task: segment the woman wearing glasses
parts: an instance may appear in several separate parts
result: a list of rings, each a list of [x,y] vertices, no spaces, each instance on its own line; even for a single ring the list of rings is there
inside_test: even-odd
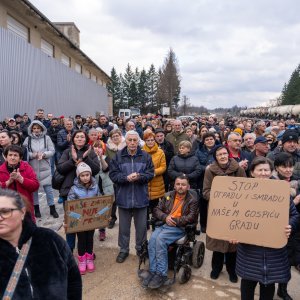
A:
[[[14,145],[10,145],[5,148],[4,153],[5,163],[0,166],[0,184],[1,188],[5,188],[14,190],[18,192],[28,200],[30,204],[30,210],[32,214],[32,218],[34,219],[33,201],[33,193],[39,189],[39,183],[35,173],[32,167],[26,162],[22,161],[23,150],[20,146]]]
[[[229,158],[229,153],[227,148],[222,145],[218,145],[213,152],[213,156],[215,160],[212,164],[207,167],[205,171],[203,186],[203,196],[208,202],[210,198],[210,193],[213,180],[215,176],[225,176],[242,177],[246,177],[246,173],[233,158]],[[213,279],[217,279],[219,276],[222,270],[224,262],[224,255],[226,262],[226,269],[229,275],[229,280],[234,283],[238,281],[238,279],[235,271],[236,261],[236,245],[231,244],[227,241],[210,238],[209,236],[206,236],[206,245],[207,249],[213,251],[212,260],[212,270],[210,276]]]
[[[6,293],[10,290],[10,299],[58,299],[82,299],[82,283],[78,268],[72,254],[64,240],[57,234],[51,230],[35,226],[27,212],[26,203],[17,192],[10,190],[0,190],[0,298],[5,299]],[[15,268],[17,262],[21,262],[19,253],[25,256],[25,261],[23,267]],[[8,286],[13,272],[13,284]]]

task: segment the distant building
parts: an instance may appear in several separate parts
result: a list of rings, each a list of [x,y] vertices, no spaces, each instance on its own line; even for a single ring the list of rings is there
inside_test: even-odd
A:
[[[62,114],[67,116],[79,114],[86,115],[94,115],[98,113],[112,114],[112,100],[107,91],[106,87],[111,78],[87,56],[80,48],[80,31],[73,22],[57,23],[52,22],[27,0],[1,0],[0,7],[0,120],[7,116],[12,116],[16,113],[27,113],[32,117],[38,108],[44,108],[46,113],[50,112],[57,116]]]

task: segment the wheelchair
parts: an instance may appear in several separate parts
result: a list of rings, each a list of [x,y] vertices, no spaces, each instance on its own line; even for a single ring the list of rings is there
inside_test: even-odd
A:
[[[168,266],[169,270],[173,270],[173,278],[167,281],[166,285],[172,285],[176,280],[176,274],[178,279],[179,283],[183,284],[189,281],[192,273],[191,265],[195,268],[200,268],[203,264],[205,253],[205,244],[201,241],[196,241],[196,235],[200,235],[200,231],[196,229],[196,224],[190,224],[185,227],[186,235],[180,239],[169,245],[168,250]],[[139,258],[139,267],[138,271],[139,275],[142,272],[141,267],[142,263],[146,264],[145,263],[148,256],[148,243],[146,240],[142,246],[141,252]],[[162,226],[164,223],[161,221],[156,221],[152,219],[151,222],[153,232],[156,227]]]

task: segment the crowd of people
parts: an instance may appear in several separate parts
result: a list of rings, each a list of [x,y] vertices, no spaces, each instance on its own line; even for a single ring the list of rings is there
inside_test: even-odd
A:
[[[264,121],[234,117],[218,119],[214,116],[196,117],[192,120],[168,119],[159,115],[136,116],[127,120],[100,115],[96,118],[89,116],[55,117],[49,112],[46,117],[43,109],[38,109],[32,121],[27,114],[17,114],[0,122],[0,186],[5,190],[0,192],[0,211],[0,244],[8,248],[4,257],[13,255],[16,262],[18,258],[8,246],[21,248],[27,241],[22,235],[41,234],[53,241],[56,251],[66,250],[62,255],[67,267],[74,271],[73,253],[75,249],[77,235],[77,255],[78,271],[81,275],[95,270],[93,246],[94,230],[66,235],[67,249],[61,240],[51,233],[36,228],[36,218],[41,218],[38,189],[42,187],[45,192],[50,215],[58,219],[53,191],[54,187],[59,191],[58,203],[100,195],[114,195],[115,199],[108,228],[114,228],[118,216],[119,220],[118,244],[121,249],[115,261],[122,264],[129,255],[130,227],[133,217],[135,229],[136,255],[140,255],[149,229],[152,216],[166,223],[160,228],[155,230],[149,242],[150,269],[143,281],[143,287],[158,288],[167,280],[168,262],[166,256],[166,247],[184,234],[183,227],[188,223],[199,223],[201,233],[206,234],[208,207],[212,182],[215,176],[266,178],[289,181],[291,190],[290,215],[289,224],[282,230],[288,238],[288,245],[281,249],[275,249],[220,240],[206,236],[206,248],[213,251],[210,277],[214,280],[218,279],[224,263],[231,282],[236,283],[241,277],[241,299],[254,299],[255,286],[260,283],[260,299],[273,299],[275,292],[275,284],[278,284],[277,295],[283,299],[291,299],[287,289],[291,274],[290,267],[294,266],[300,273],[300,235],[298,210],[300,213],[300,155],[299,136],[300,128],[293,119]],[[10,218],[18,219],[18,226],[10,230],[18,230],[18,239],[12,242],[8,233],[1,228],[1,224],[7,222],[11,227]],[[5,273],[1,272],[1,297],[14,267],[12,262]],[[66,280],[75,281],[81,290],[81,279],[67,271],[59,289],[63,289]],[[99,241],[105,241],[107,232],[104,228],[99,228]],[[60,175],[64,180],[57,186],[52,182]],[[37,297],[48,299],[43,293],[36,288]],[[50,258],[59,254],[52,249],[48,249]],[[32,285],[39,285],[39,279],[32,278]],[[23,284],[16,293],[22,294]],[[5,259],[0,264],[0,268],[6,264]],[[75,294],[67,289],[64,293]],[[18,195],[26,198],[25,202]],[[35,245],[34,237],[31,248]]]

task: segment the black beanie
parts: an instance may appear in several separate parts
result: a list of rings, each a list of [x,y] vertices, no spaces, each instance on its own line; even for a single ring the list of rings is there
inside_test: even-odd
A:
[[[299,136],[297,132],[295,130],[291,129],[290,130],[286,130],[283,135],[282,138],[282,144],[283,144],[288,141],[294,141],[298,143],[298,140]]]

